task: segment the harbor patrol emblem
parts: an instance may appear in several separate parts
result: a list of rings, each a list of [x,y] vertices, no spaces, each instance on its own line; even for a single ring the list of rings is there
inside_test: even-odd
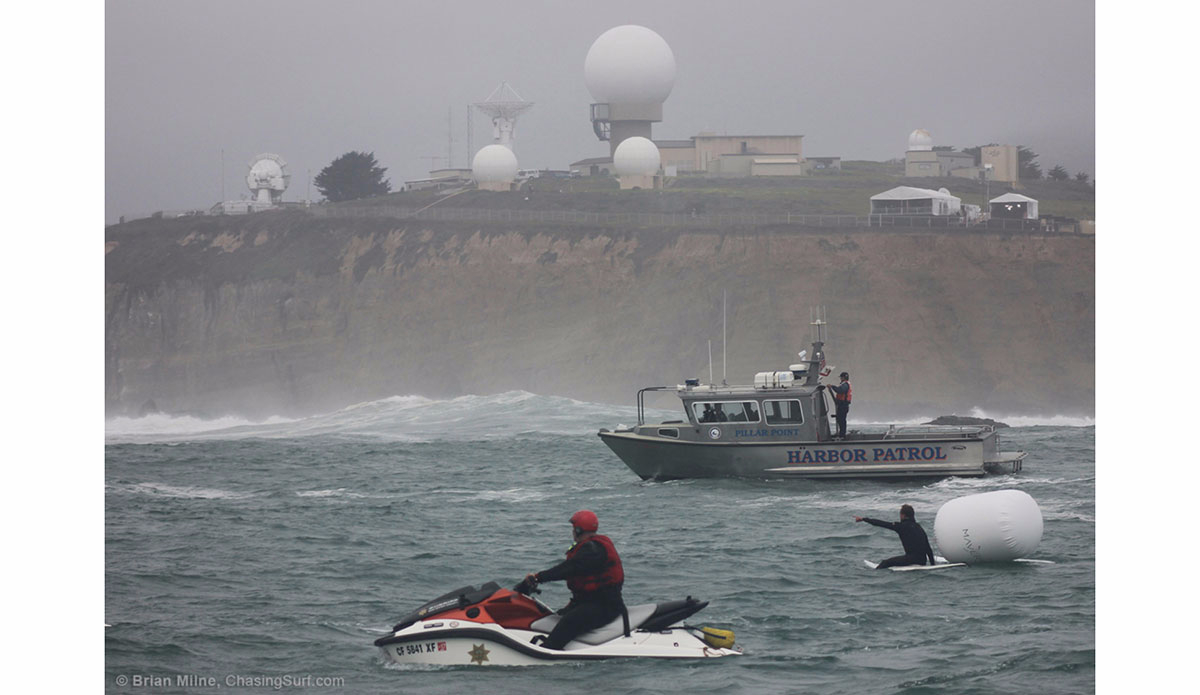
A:
[[[719,439],[721,436],[721,429],[718,427],[712,427],[708,433],[711,439]]]
[[[480,644],[481,645],[473,645],[473,649],[469,651],[470,659],[472,663],[477,663],[481,665],[486,661],[488,661],[488,655],[491,651],[486,649],[484,645]]]

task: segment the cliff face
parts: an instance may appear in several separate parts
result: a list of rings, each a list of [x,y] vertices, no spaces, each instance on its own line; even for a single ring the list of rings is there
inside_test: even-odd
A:
[[[1094,413],[1094,241],[1091,237],[782,227],[713,230],[479,225],[408,220],[315,218],[295,211],[245,217],[147,221],[108,228],[106,243],[106,398],[109,415],[134,412],[150,401],[166,412],[257,415],[310,413],[403,393],[442,396],[517,390],[633,405],[636,388],[709,375],[708,341],[712,340],[714,375],[721,380],[722,292],[728,291],[728,381],[747,383],[756,371],[786,368],[810,342],[809,307],[828,309],[828,362],[851,372],[859,417],[964,412],[975,405],[996,413]],[[676,407],[669,398],[652,405]]]

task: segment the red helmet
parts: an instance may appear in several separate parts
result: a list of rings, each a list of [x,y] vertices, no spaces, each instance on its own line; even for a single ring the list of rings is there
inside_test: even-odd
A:
[[[596,532],[598,529],[598,519],[595,513],[588,510],[579,510],[570,519],[570,523],[574,526],[586,532]]]

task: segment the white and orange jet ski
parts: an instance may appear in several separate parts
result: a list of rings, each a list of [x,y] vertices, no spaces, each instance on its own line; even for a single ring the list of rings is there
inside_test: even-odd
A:
[[[561,617],[536,598],[489,582],[479,587],[467,586],[448,593],[421,606],[394,626],[391,633],[374,641],[389,661],[400,664],[449,665],[527,665],[623,658],[712,658],[742,654],[731,631],[679,624],[709,604],[690,598],[662,603],[628,606],[628,634],[623,616],[596,630],[578,636],[560,651],[540,646]]]

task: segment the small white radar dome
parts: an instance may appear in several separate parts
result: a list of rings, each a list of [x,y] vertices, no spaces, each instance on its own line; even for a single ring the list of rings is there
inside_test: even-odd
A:
[[[659,150],[650,139],[639,136],[634,136],[623,140],[616,149],[613,155],[614,167],[618,175],[628,176],[645,175],[651,175],[658,171],[661,162]]]
[[[518,162],[516,156],[509,148],[499,144],[493,144],[484,147],[477,152],[472,162],[472,171],[474,179],[480,183],[504,183],[511,182],[516,177],[518,169]]]
[[[931,151],[933,148],[933,139],[931,134],[925,129],[916,129],[910,135],[908,141],[908,151]]]
[[[662,103],[669,95],[673,87],[676,71],[674,55],[665,40],[653,30],[637,25],[622,25],[606,31],[594,41],[586,56],[584,68],[586,86],[597,103],[635,104]]]
[[[976,563],[981,562],[1003,562],[1027,557],[1037,549],[1043,533],[1043,519],[1036,501],[1027,493],[1017,490],[1001,490],[956,498],[946,503],[938,510],[934,524],[935,535],[940,552],[950,562]]]

